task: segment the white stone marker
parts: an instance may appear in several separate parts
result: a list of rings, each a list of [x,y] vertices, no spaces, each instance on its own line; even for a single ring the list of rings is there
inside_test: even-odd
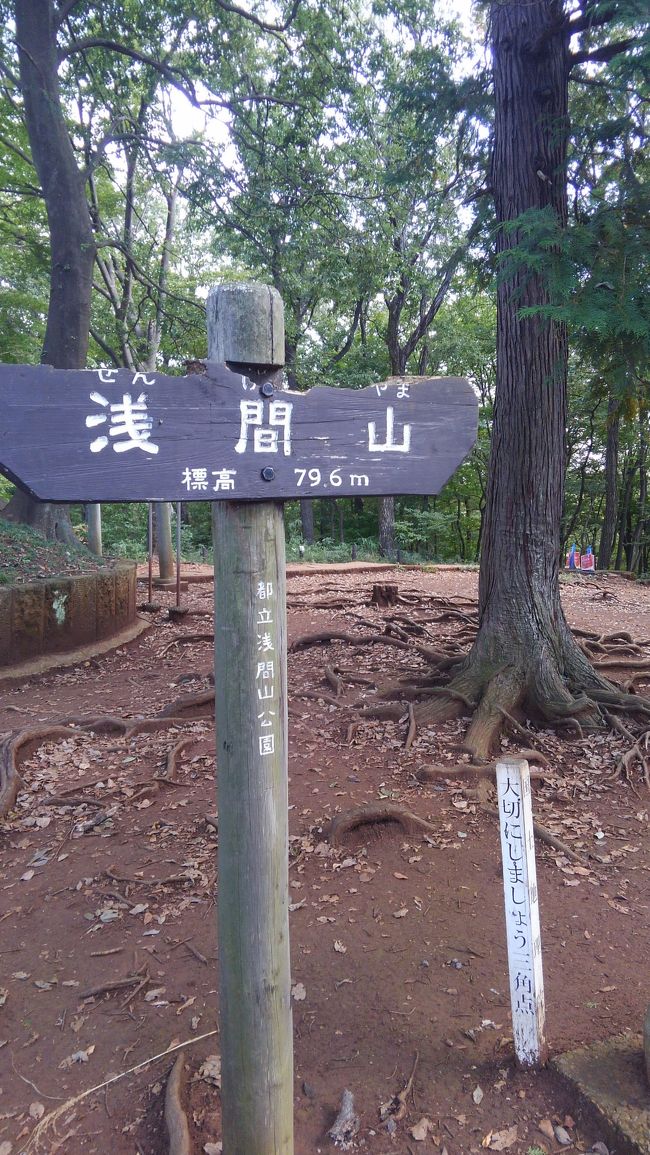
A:
[[[522,1067],[536,1067],[544,1063],[546,1049],[544,1029],[545,1013],[539,909],[536,870],[529,766],[526,760],[514,757],[497,760],[496,775],[502,854],[509,978],[514,1043],[517,1060]]]

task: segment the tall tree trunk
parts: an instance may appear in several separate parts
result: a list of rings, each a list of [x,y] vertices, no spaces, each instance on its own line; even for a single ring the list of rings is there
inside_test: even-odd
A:
[[[624,551],[627,555],[629,544],[627,530],[629,523],[629,512],[637,465],[635,460],[626,465],[623,472],[624,482],[617,522],[618,536],[618,542],[614,568],[619,571],[622,567]]]
[[[78,167],[62,109],[58,81],[57,34],[56,14],[51,0],[16,0],[15,13],[21,87],[23,95],[27,129],[32,156],[44,196],[49,226],[51,270],[47,323],[41,361],[59,368],[80,368],[84,366],[87,352],[95,245],[85,193],[85,179]],[[18,492],[4,511],[4,516],[30,524],[48,536],[75,541],[66,509],[37,502],[22,492]]]
[[[648,415],[646,409],[640,399],[638,416],[639,432],[639,499],[636,525],[632,539],[632,547],[629,567],[631,571],[638,573],[640,569],[641,555],[646,523],[648,487],[647,470],[647,423]]]
[[[313,500],[305,498],[300,500],[300,508],[301,524],[303,541],[307,544],[313,544],[314,540],[314,507]]]
[[[603,686],[575,643],[565,622],[559,595],[560,528],[562,515],[567,384],[567,339],[564,326],[540,315],[550,299],[546,275],[522,260],[525,239],[515,223],[525,213],[550,212],[562,229],[567,219],[566,157],[568,133],[568,34],[562,0],[493,0],[490,10],[495,109],[492,179],[499,230],[498,243],[502,271],[497,294],[497,384],[479,585],[479,630],[472,651],[451,685],[478,703],[465,742],[476,760],[488,759],[503,725],[504,714],[522,707],[534,716],[553,722],[579,711],[581,727],[600,724],[597,707],[580,695],[585,686]],[[427,721],[460,712],[459,703],[439,699],[416,708],[417,716]]]
[[[380,556],[392,560],[395,552],[395,497],[379,497],[378,502],[379,528],[379,550]]]
[[[171,522],[171,504],[167,502],[155,502],[154,507],[156,542],[156,550],[158,558],[160,579],[167,580],[173,579],[175,575],[175,561],[172,543]]]
[[[617,399],[611,394],[608,403],[606,448],[605,453],[605,508],[598,554],[598,568],[605,570],[610,568],[615,535],[618,494],[618,471],[620,416],[620,407]]]
[[[86,504],[85,510],[88,533],[88,547],[96,556],[101,557],[103,553],[102,530],[101,504],[98,503]]]

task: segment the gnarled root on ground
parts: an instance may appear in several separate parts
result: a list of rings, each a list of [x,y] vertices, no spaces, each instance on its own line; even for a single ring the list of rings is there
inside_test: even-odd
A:
[[[466,712],[457,694],[478,700],[467,731],[463,747],[477,763],[486,762],[498,747],[498,740],[504,727],[510,725],[522,732],[518,717],[530,718],[546,726],[564,726],[576,729],[579,735],[610,725],[608,714],[622,713],[640,718],[650,715],[650,701],[637,694],[629,694],[604,678],[593,666],[567,630],[557,638],[511,649],[511,654],[493,638],[486,644],[479,638],[457,673],[435,698],[419,702],[414,708],[417,725],[430,725]],[[496,656],[500,653],[508,655],[500,666]]]
[[[363,826],[398,827],[406,836],[418,833],[435,835],[439,832],[435,826],[400,805],[389,802],[364,804],[350,809],[335,816],[324,829],[324,836],[332,846],[339,846],[344,842],[347,835]]]
[[[0,745],[0,817],[4,817],[13,807],[22,784],[22,780],[18,771],[19,757],[21,750],[25,758],[29,747],[37,746],[44,741],[69,736],[71,731],[67,726],[49,726],[47,727],[30,727],[8,737]]]
[[[0,818],[5,817],[14,806],[22,783],[19,771],[20,764],[27,758],[34,748],[46,742],[78,736],[81,732],[99,734],[115,734],[128,740],[142,733],[148,733],[186,724],[197,719],[178,716],[185,707],[195,708],[211,704],[214,699],[214,691],[178,699],[154,718],[144,718],[126,719],[105,715],[95,718],[68,718],[62,722],[24,729],[10,735],[0,743]],[[184,747],[191,739],[185,738],[175,744],[168,756],[165,771],[159,780],[173,782],[178,760]]]
[[[192,1155],[192,1146],[187,1118],[181,1102],[183,1076],[185,1057],[181,1050],[168,1077],[165,1095],[164,1112],[165,1121],[169,1137],[169,1155]]]

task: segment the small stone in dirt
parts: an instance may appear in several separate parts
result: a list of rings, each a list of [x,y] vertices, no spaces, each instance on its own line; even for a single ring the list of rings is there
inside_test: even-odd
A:
[[[476,1086],[472,1094],[472,1099],[476,1105],[480,1105],[484,1097],[484,1094],[480,1086]]]
[[[221,1142],[209,1142],[204,1145],[203,1150],[206,1155],[221,1155],[223,1148]]]
[[[32,1119],[36,1120],[40,1120],[45,1112],[45,1108],[43,1104],[39,1102],[32,1102],[29,1108],[29,1114]]]
[[[305,1079],[302,1083],[302,1089],[303,1093],[307,1098],[311,1099],[315,1098],[316,1092],[314,1087],[308,1082]]]
[[[568,1145],[572,1143],[572,1138],[566,1129],[559,1125],[554,1126],[554,1132],[557,1142],[564,1146]]]

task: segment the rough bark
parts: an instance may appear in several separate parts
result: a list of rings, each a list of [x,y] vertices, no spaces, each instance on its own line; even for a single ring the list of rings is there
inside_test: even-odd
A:
[[[394,497],[378,497],[379,534],[379,552],[381,557],[392,559],[395,552],[395,504]]]
[[[620,415],[620,408],[616,397],[610,396],[608,405],[605,459],[605,508],[598,557],[598,568],[606,571],[610,567],[615,536],[618,490],[618,470]]]
[[[300,509],[301,523],[303,542],[310,545],[314,543],[314,507],[312,499],[300,499]]]
[[[646,512],[648,489],[647,466],[647,423],[648,417],[646,408],[640,398],[638,417],[639,433],[639,492],[636,527],[634,531],[629,569],[638,573],[642,568],[642,562],[646,522]]]
[[[58,368],[80,368],[84,366],[87,352],[95,245],[85,193],[85,179],[78,167],[63,113],[59,90],[55,9],[50,0],[16,0],[15,13],[21,89],[24,101],[25,117],[32,156],[44,196],[50,234],[50,292],[46,330],[41,360]],[[4,516],[31,524],[47,536],[74,540],[66,509],[37,502],[24,493],[18,492],[4,511]]]
[[[495,123],[492,179],[499,230],[498,247],[502,265],[497,301],[497,384],[479,585],[479,631],[469,655],[450,685],[456,696],[445,701],[440,696],[415,708],[418,723],[459,714],[464,708],[459,693],[477,704],[465,741],[475,760],[487,760],[504,723],[504,710],[554,722],[578,718],[582,730],[603,724],[596,700],[616,692],[593,669],[569,631],[560,602],[559,575],[567,385],[567,341],[565,327],[533,312],[522,317],[521,308],[542,309],[551,299],[544,271],[525,265],[520,248],[516,261],[508,261],[523,240],[515,221],[532,210],[551,211],[562,228],[567,218],[566,159],[568,132],[568,35],[560,0],[496,0],[491,6],[490,21],[494,69]]]

